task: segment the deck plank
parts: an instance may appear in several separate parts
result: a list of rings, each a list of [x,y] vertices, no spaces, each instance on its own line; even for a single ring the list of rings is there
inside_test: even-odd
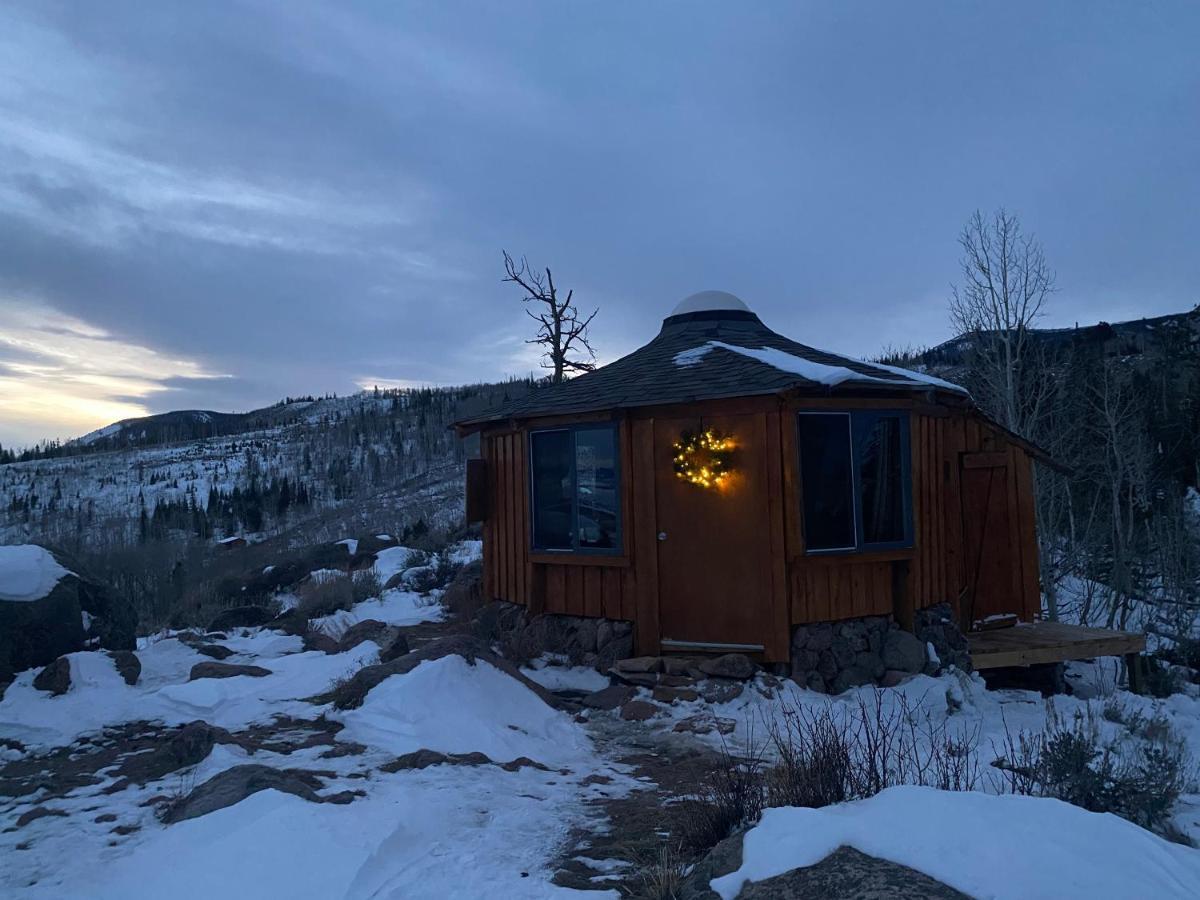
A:
[[[1021,623],[1011,628],[968,634],[972,663],[977,670],[1016,666],[1023,666],[1142,652],[1146,646],[1145,635],[1053,622]]]

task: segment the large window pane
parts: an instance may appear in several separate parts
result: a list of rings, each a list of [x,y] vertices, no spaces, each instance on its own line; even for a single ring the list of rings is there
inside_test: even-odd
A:
[[[810,551],[852,548],[856,547],[854,508],[853,474],[851,456],[850,417],[845,414],[802,414],[798,416],[801,457],[801,470],[806,548]]]
[[[533,483],[533,542],[536,549],[573,550],[572,458],[573,438],[571,431],[534,432],[531,436],[531,463]]]
[[[575,451],[577,498],[578,546],[583,549],[615,549],[618,545],[618,508],[615,433],[613,428],[580,430],[575,431]]]
[[[869,544],[900,542],[905,539],[905,515],[904,506],[901,431],[901,421],[897,416],[875,417],[864,416],[861,422],[857,459],[859,476],[863,542]]]

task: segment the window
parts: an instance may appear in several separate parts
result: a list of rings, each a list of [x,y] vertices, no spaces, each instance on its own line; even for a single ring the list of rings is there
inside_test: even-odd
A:
[[[908,415],[899,412],[860,411],[835,413],[800,413],[798,423],[806,547],[809,552],[866,550],[904,547],[912,544],[908,425]]]
[[[621,553],[619,481],[616,430],[615,426],[582,426],[573,428],[531,432],[530,439],[533,549],[542,551],[612,553]]]

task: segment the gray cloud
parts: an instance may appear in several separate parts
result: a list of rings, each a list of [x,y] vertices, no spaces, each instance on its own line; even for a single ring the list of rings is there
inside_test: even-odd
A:
[[[855,8],[667,2],[633,9],[602,4],[276,4],[263,2],[61,4],[29,1],[0,9],[0,303],[40,304],[134,346],[236,377],[179,382],[169,370],[141,401],[151,410],[188,406],[245,409],[296,393],[353,390],[359,383],[454,383],[534,370],[518,298],[498,277],[501,246],[551,266],[585,304],[601,306],[594,342],[611,359],[648,339],[676,299],[695,290],[720,287],[742,295],[774,327],[806,342],[862,356],[890,343],[927,344],[947,337],[945,300],[956,271],[956,232],[973,209],[1008,205],[1039,235],[1060,277],[1051,317],[1057,324],[1161,313],[1193,305],[1200,262],[1189,246],[1200,220],[1200,65],[1191,45],[1200,16],[1192,5],[1048,10],[1034,3],[923,14],[897,3]],[[0,441],[34,426],[0,417]]]

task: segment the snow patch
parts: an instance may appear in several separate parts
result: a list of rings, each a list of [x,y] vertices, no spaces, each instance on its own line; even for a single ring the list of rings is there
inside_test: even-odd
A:
[[[1071,897],[1112,898],[1136,897],[1192,898],[1200,882],[1200,852],[1167,841],[1115,815],[1092,813],[1058,800],[1024,796],[942,791],[927,787],[905,786],[890,788],[867,800],[815,809],[789,807],[769,809],[745,837],[743,864],[736,872],[713,880],[710,885],[726,900],[735,897],[747,881],[758,881],[821,861],[840,846],[850,846],[866,854],[908,866],[971,896],[1018,900]],[[964,835],[977,837],[964,844]]]
[[[675,365],[682,367],[698,365],[712,349],[725,349],[813,382],[828,386],[834,386],[851,381],[903,385],[901,380],[861,374],[846,367],[815,362],[776,348],[764,347],[756,349],[734,345],[721,341],[710,341],[702,345],[677,353],[674,358]],[[889,372],[905,380],[924,383],[961,394],[967,393],[962,387],[925,374],[887,365],[863,362],[845,358],[849,361]]]
[[[589,752],[590,742],[578,725],[546,703],[523,684],[484,661],[472,665],[460,656],[454,655],[423,662],[406,675],[390,677],[372,690],[359,708],[336,714],[346,724],[338,739],[388,747],[390,751],[401,754],[424,748],[449,753],[482,752],[498,762],[526,756],[553,767],[577,763]]]
[[[39,600],[49,594],[63,577],[72,573],[59,564],[52,554],[42,547],[32,544],[0,547],[0,600],[19,602],[30,602]]]
[[[337,542],[338,545],[346,546],[350,555],[353,555],[357,553],[358,543],[357,539],[349,538],[351,539],[345,539]]]

